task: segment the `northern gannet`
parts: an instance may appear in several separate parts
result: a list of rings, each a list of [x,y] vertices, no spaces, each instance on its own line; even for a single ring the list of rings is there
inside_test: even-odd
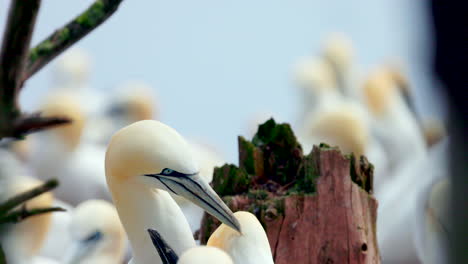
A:
[[[125,234],[116,210],[114,206],[105,200],[87,200],[76,207],[72,213],[71,220],[69,227],[69,231],[71,234],[72,244],[65,255],[62,263],[69,264],[79,263],[82,264],[107,264],[122,263],[125,251]]]
[[[201,207],[224,223],[240,231],[240,225],[230,210],[202,177],[198,175],[199,170],[188,144],[174,129],[158,121],[150,120],[144,120],[132,124],[118,131],[111,139],[106,154],[105,164],[107,181],[115,205],[122,223],[129,238],[133,253],[132,264],[162,263],[147,233],[148,228],[154,229],[167,239],[177,254],[195,246],[195,242],[187,221],[182,212],[168,192],[182,196]]]

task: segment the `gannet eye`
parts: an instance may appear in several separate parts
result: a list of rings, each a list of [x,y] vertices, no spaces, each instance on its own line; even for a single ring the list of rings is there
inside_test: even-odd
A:
[[[165,168],[164,170],[163,168],[162,174],[167,175],[169,175],[173,173],[174,171],[171,169]]]

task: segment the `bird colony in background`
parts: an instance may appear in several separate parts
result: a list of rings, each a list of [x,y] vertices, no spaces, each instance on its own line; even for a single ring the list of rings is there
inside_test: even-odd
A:
[[[8,254],[8,263],[127,263],[139,264],[154,263],[253,263],[274,263],[266,233],[255,216],[247,212],[231,212],[210,186],[214,167],[224,164],[225,160],[218,150],[205,143],[181,136],[177,131],[158,121],[160,110],[154,88],[141,80],[125,80],[111,93],[90,87],[91,58],[85,51],[74,48],[60,57],[57,63],[50,93],[43,99],[40,109],[44,115],[70,117],[73,123],[35,134],[22,141],[17,141],[0,149],[0,199],[4,199],[51,178],[59,178],[60,186],[51,193],[44,194],[28,202],[30,208],[57,206],[65,208],[68,212],[40,215],[1,229],[0,243]],[[302,58],[295,67],[293,75],[300,100],[297,104],[299,116],[292,121],[305,152],[310,152],[312,145],[323,142],[340,147],[343,152],[365,155],[374,166],[374,193],[378,201],[377,236],[383,263],[443,263],[447,245],[447,234],[450,230],[448,207],[450,188],[447,159],[447,138],[442,123],[435,120],[423,120],[414,109],[409,82],[399,67],[382,64],[363,75],[358,68],[351,41],[344,35],[332,34],[324,42],[322,49],[316,55]],[[223,222],[203,247],[192,236],[199,228],[205,210]],[[253,134],[257,125],[271,116],[263,113],[252,117],[246,134]]]

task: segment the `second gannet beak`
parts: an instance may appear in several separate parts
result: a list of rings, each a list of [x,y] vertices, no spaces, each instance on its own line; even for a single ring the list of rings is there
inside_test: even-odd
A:
[[[157,231],[153,229],[149,229],[147,230],[153,243],[153,244],[157,250],[160,257],[162,261],[162,264],[176,264],[179,258],[172,248],[167,244],[167,243]]]
[[[197,205],[222,222],[239,232],[241,232],[241,228],[239,222],[234,216],[232,212],[216,193],[204,179],[200,177],[198,173],[188,174],[181,173],[167,168],[158,174],[144,174],[147,176],[157,179],[166,189],[168,191],[183,197]]]
[[[71,249],[65,257],[64,263],[69,264],[77,264],[82,263],[84,259],[91,255],[95,250],[97,246],[102,239],[103,236],[101,232],[97,231],[88,236],[86,239],[80,241],[73,244]]]

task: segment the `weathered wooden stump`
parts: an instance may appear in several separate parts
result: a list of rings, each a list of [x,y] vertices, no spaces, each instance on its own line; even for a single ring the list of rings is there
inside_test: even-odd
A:
[[[304,156],[301,148],[288,124],[277,124],[271,119],[261,126],[251,142],[239,136],[239,167],[228,165],[215,169],[212,185],[218,193],[233,211],[250,211],[256,215],[266,230],[276,264],[296,263],[300,264],[313,263],[380,263],[376,234],[376,221],[377,203],[372,194],[372,176],[373,168],[364,157],[356,158],[353,154],[343,156],[339,150],[323,144],[314,147],[311,153]],[[217,220],[205,213],[200,232],[200,239],[203,245],[219,224]]]

